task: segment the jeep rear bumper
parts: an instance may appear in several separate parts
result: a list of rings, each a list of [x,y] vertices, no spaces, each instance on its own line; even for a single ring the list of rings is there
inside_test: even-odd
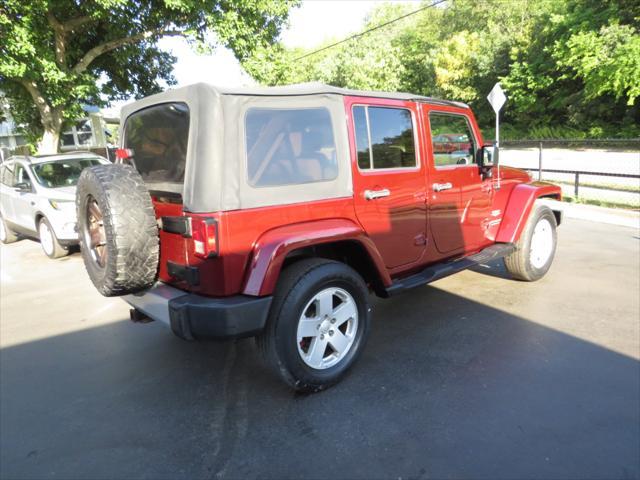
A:
[[[178,337],[188,340],[212,338],[234,338],[251,336],[259,333],[264,329],[270,306],[272,297],[255,297],[240,295],[221,298],[212,298],[188,293],[165,284],[159,283],[150,289],[139,294],[125,295],[123,299],[139,312],[152,319],[167,324]]]

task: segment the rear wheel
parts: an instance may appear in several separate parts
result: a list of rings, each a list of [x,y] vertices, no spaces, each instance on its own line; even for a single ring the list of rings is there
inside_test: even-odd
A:
[[[516,246],[516,251],[504,258],[505,265],[510,274],[516,279],[526,281],[535,281],[543,277],[550,268],[555,254],[557,239],[555,214],[546,206],[538,204],[531,213],[527,223]]]
[[[4,218],[0,215],[0,242],[4,244],[8,244],[17,241],[18,237],[16,233],[11,230],[6,224]]]
[[[367,338],[370,324],[370,310],[367,287],[358,273],[345,264],[323,259],[311,259],[297,262],[283,271],[275,293],[269,318],[265,331],[257,340],[267,362],[288,385],[300,392],[313,392],[323,390],[339,381],[359,357]]]
[[[43,251],[49,258],[54,259],[66,256],[69,252],[67,248],[63,247],[59,242],[51,226],[46,218],[41,218],[38,225],[38,232],[41,246]]]

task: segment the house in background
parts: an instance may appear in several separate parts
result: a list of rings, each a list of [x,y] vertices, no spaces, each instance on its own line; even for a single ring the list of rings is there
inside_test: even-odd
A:
[[[60,151],[64,152],[76,150],[90,150],[107,158],[111,158],[110,151],[117,141],[119,118],[113,115],[113,111],[103,111],[93,106],[82,106],[87,116],[79,120],[68,129],[61,133],[60,144]],[[6,105],[0,105],[5,121],[0,122],[0,161],[16,152],[25,153],[20,147],[27,148],[27,139],[21,134]]]

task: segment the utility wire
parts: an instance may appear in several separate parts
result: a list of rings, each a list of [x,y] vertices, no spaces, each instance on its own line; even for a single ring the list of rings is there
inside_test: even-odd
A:
[[[380,25],[371,28],[362,32],[353,35],[340,41],[311,52],[295,59],[294,62],[316,54],[356,38],[361,37],[371,32],[384,27],[422,11],[436,6],[448,0],[436,0],[436,1],[428,5],[391,20]]]

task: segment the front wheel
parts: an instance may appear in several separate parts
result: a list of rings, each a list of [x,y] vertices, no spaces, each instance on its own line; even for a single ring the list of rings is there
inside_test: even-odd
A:
[[[275,293],[266,329],[256,340],[266,360],[288,385],[300,392],[315,392],[325,389],[339,381],[359,357],[367,338],[370,324],[370,310],[367,287],[358,273],[345,264],[323,259],[309,259],[295,263],[283,271]]]
[[[516,245],[516,250],[505,258],[505,265],[510,274],[516,279],[526,281],[535,281],[543,277],[551,266],[555,253],[557,244],[556,219],[551,209],[543,205],[536,205],[531,213],[523,232]]]
[[[62,246],[57,239],[53,230],[46,218],[42,218],[39,223],[38,228],[40,243],[44,253],[50,258],[54,259],[66,256],[69,252],[68,249]]]

